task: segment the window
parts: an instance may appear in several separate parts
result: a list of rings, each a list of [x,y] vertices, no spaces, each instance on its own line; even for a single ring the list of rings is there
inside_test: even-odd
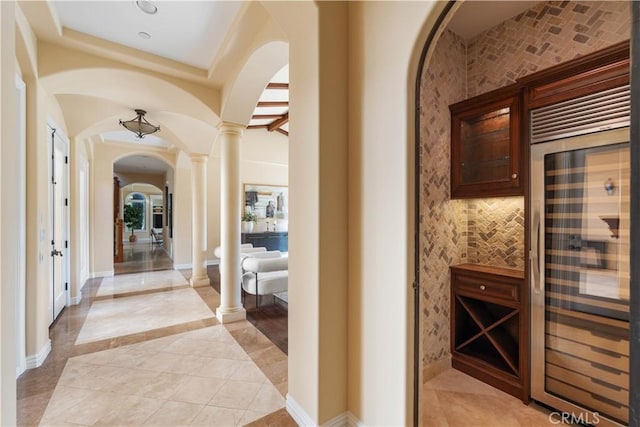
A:
[[[146,222],[147,216],[147,201],[145,196],[140,193],[135,192],[127,194],[124,205],[140,206],[142,214],[142,219],[139,227],[134,227],[135,230],[145,230],[147,227]],[[125,224],[125,231],[131,231],[131,228]]]

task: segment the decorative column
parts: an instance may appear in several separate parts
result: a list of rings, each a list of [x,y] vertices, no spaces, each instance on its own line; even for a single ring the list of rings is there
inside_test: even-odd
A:
[[[221,198],[220,202],[221,220],[220,301],[220,305],[217,309],[216,316],[221,323],[229,323],[246,319],[246,311],[241,304],[240,243],[240,229],[241,195],[239,171],[240,162],[239,153],[241,140],[244,127],[233,123],[223,122],[219,128],[220,132],[219,136],[221,143]]]
[[[192,287],[208,286],[210,282],[207,272],[206,263],[207,241],[207,188],[206,184],[207,176],[206,172],[208,156],[201,154],[190,154],[192,165],[191,169],[192,199],[192,275],[190,282]]]

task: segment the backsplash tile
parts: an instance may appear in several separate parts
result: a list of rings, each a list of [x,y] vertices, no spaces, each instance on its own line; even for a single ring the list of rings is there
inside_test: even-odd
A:
[[[461,221],[466,221],[468,233],[468,245],[467,254],[468,262],[511,268],[524,269],[525,265],[524,247],[524,197],[519,197],[474,199],[467,201],[466,217],[462,216]]]

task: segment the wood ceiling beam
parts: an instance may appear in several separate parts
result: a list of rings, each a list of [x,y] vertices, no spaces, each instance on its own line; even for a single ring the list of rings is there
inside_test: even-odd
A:
[[[264,124],[266,125],[248,125],[247,128],[250,129],[258,129],[262,128],[267,129],[268,127],[268,125]]]
[[[289,83],[280,83],[270,82],[266,87],[266,89],[289,89]]]
[[[280,128],[280,126],[281,126],[287,123],[289,119],[288,115],[288,111],[279,119],[275,120],[275,121],[268,125],[268,129],[270,132]]]
[[[256,114],[252,116],[252,119],[277,119],[282,117],[282,114]]]
[[[282,134],[286,136],[290,135],[289,134],[286,130],[279,128],[277,128],[276,131],[281,133]]]
[[[257,107],[288,107],[289,104],[288,101],[262,101],[258,102]]]

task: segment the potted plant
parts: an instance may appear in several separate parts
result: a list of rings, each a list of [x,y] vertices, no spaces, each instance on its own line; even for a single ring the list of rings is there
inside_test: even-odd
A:
[[[253,212],[249,211],[245,211],[241,218],[242,226],[242,232],[245,233],[251,233],[253,230],[254,224],[257,220],[257,216]]]
[[[129,242],[134,242],[137,240],[137,236],[135,236],[134,231],[142,227],[143,215],[143,207],[139,204],[128,204],[124,206],[124,222],[127,227],[131,230],[131,234],[129,237]]]

